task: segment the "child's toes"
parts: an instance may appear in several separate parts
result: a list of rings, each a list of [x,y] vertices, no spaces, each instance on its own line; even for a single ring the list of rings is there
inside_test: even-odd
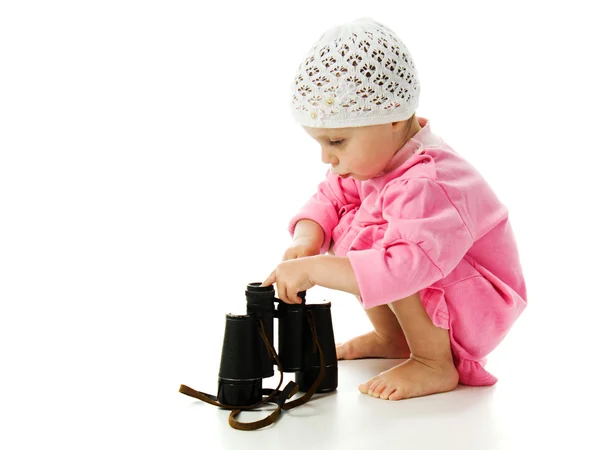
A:
[[[364,394],[368,394],[370,389],[372,385],[376,380],[374,379],[372,379],[362,384],[360,384],[358,388],[360,392]]]
[[[371,395],[376,398],[380,398],[382,393],[388,388],[388,385],[382,380],[377,386],[373,388],[373,391]]]
[[[381,380],[375,380],[371,385],[368,390],[368,395],[370,395],[374,397],[378,397],[378,390],[384,382]]]
[[[390,394],[388,399],[392,401],[395,401],[400,400],[406,398],[406,397],[401,390],[395,389],[393,393]]]
[[[386,400],[390,399],[390,396],[395,393],[396,389],[396,388],[392,386],[388,386],[380,393],[379,398],[382,399]]]

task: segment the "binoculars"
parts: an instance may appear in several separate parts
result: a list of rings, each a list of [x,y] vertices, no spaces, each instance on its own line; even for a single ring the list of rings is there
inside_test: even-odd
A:
[[[322,371],[321,362],[324,361],[325,372],[315,392],[322,393],[336,390],[338,382],[337,361],[331,315],[331,303],[306,304],[306,291],[297,293],[302,300],[302,304],[287,304],[276,298],[273,286],[260,286],[261,283],[249,283],[246,289],[246,315],[227,314],[219,373],[217,399],[223,405],[249,406],[260,402],[262,398],[262,379],[274,376],[274,364],[277,364],[282,372],[294,372],[299,391],[306,392],[311,389]],[[278,318],[278,359],[273,349],[274,318]],[[318,350],[319,344],[322,352],[321,356]]]

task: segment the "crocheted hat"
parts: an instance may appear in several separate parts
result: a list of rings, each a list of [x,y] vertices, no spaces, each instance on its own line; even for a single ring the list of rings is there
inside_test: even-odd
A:
[[[295,120],[304,126],[320,128],[337,128],[373,125],[405,120],[412,116],[418,105],[420,89],[417,71],[408,50],[392,30],[369,18],[363,18],[353,22],[330,29],[316,42],[298,69],[293,86],[292,113]]]

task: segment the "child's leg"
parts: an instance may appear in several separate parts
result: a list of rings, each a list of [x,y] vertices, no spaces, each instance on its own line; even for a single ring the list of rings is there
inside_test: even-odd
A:
[[[373,378],[366,383],[359,386],[360,392],[384,399],[397,400],[453,390],[458,385],[458,373],[453,363],[448,330],[434,326],[426,312],[418,293],[394,302],[389,305],[397,318],[402,328],[411,351],[409,360]]]
[[[410,352],[406,339],[397,318],[388,305],[383,305],[365,310],[375,330],[354,338],[342,344],[336,346],[337,359],[355,359],[372,357],[381,358],[409,358]],[[332,255],[336,255],[332,248],[327,252]]]
[[[354,338],[342,344],[336,346],[337,355],[338,359],[355,359],[372,357],[381,358],[409,358],[410,352],[406,339],[397,318],[388,305],[382,305],[365,310],[375,330]]]

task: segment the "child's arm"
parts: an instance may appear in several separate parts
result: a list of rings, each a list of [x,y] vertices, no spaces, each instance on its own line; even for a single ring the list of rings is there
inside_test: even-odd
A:
[[[277,283],[277,292],[280,299],[287,303],[301,303],[302,301],[297,293],[311,288],[316,285],[347,292],[359,295],[358,284],[348,258],[328,255],[315,256],[293,259],[280,263],[277,267],[262,284],[263,287]]]
[[[302,219],[297,222],[295,226],[293,240],[296,241],[304,241],[315,244],[319,248],[320,248],[324,238],[324,232],[321,226],[317,223],[312,220],[308,219]]]
[[[331,289],[343,291],[356,295],[360,295],[357,280],[349,259],[350,258],[330,255],[320,255],[313,257],[314,261],[311,267],[310,279],[317,285]]]
[[[283,256],[283,261],[304,257],[312,256],[320,254],[320,249],[324,240],[325,233],[320,225],[312,220],[308,219],[301,219],[296,223],[292,244],[288,247]]]
[[[369,308],[407,297],[434,283],[451,272],[472,245],[473,238],[457,210],[444,191],[435,181],[423,178],[400,181],[386,191],[382,214],[388,224],[383,238],[376,247],[367,247],[363,249],[352,249],[344,256],[319,255],[282,262],[266,281],[264,285],[276,282],[279,298],[290,303],[299,303],[296,293],[318,285],[359,295],[364,308]]]
[[[382,214],[388,225],[382,240],[377,248],[367,248],[363,250],[351,250],[347,254],[355,274],[363,306],[368,308],[409,296],[427,287],[446,276],[453,270],[473,244],[474,240],[463,219],[443,188],[433,180],[424,177],[399,181],[386,190],[382,210]]]
[[[322,237],[317,231],[311,237],[317,237],[316,234],[321,238],[319,242],[320,253],[324,253],[329,249],[331,242],[331,234],[343,213],[344,208],[348,208],[349,205],[359,205],[360,201],[358,189],[354,180],[350,178],[343,179],[329,171],[325,180],[319,184],[317,191],[292,219],[289,221],[288,232],[296,239],[296,229],[303,219],[307,219],[319,225],[323,233]],[[304,233],[312,234],[311,230],[306,230],[303,225],[299,236],[308,236]]]

